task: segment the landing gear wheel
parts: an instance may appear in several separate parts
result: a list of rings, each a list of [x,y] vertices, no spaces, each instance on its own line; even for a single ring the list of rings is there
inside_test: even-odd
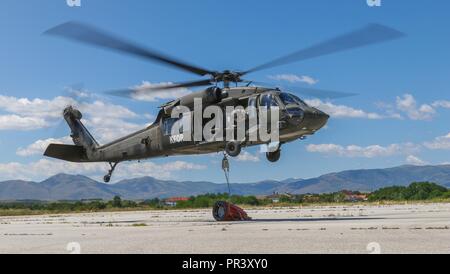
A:
[[[281,151],[279,150],[278,150],[274,152],[268,152],[266,153],[266,157],[268,160],[269,161],[273,163],[278,161],[280,159],[281,155]]]
[[[111,179],[111,176],[109,175],[105,175],[104,177],[104,181],[105,183],[109,183]]]
[[[236,141],[230,141],[232,142],[228,142],[225,147],[225,150],[228,155],[232,157],[237,157],[240,153],[242,148],[240,143]]]
[[[118,164],[118,162],[114,163],[109,163],[110,167],[111,167],[109,171],[108,170],[108,174],[105,175],[104,178],[103,177],[105,183],[109,183],[113,174],[113,173],[115,169]]]

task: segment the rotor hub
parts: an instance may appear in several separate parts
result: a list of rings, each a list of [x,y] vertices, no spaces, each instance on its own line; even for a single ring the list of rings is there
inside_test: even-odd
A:
[[[225,82],[223,83],[236,82],[234,83],[242,82],[241,75],[242,77],[242,73],[228,70],[224,70],[223,72],[218,72],[213,74],[213,78],[215,82]]]

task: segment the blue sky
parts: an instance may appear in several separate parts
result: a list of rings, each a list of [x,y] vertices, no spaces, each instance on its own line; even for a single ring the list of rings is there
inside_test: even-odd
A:
[[[315,136],[283,146],[282,159],[276,164],[268,163],[256,148],[247,150],[243,157],[232,162],[232,182],[250,182],[265,179],[306,178],[346,169],[390,167],[405,164],[440,164],[449,162],[450,139],[448,121],[450,117],[450,54],[449,1],[382,1],[381,7],[369,7],[365,0],[343,1],[227,1],[226,5],[217,1],[153,1],[81,0],[82,7],[69,8],[64,0],[31,1],[3,0],[0,12],[0,149],[0,180],[15,178],[39,180],[58,172],[80,173],[99,179],[106,169],[105,165],[76,166],[41,158],[39,149],[48,139],[64,137],[58,131],[58,113],[64,105],[64,88],[75,83],[82,83],[88,91],[94,93],[110,89],[134,86],[147,81],[153,83],[196,79],[193,75],[119,54],[41,35],[47,29],[70,20],[82,21],[210,69],[246,69],[333,36],[360,28],[369,23],[381,23],[406,33],[407,37],[400,40],[284,66],[253,74],[250,79],[268,82],[270,76],[301,80],[305,76],[317,80],[313,87],[356,93],[360,96],[330,101],[308,100],[332,115],[329,125]],[[102,96],[91,100],[86,106],[88,126],[99,139],[105,141],[148,124],[162,102],[140,102]],[[207,155],[150,160],[141,164],[126,164],[118,171],[116,179],[146,175],[169,179],[224,181],[220,166],[220,156]],[[300,81],[294,84],[307,86],[311,84]],[[103,115],[104,110],[113,110],[113,114]]]

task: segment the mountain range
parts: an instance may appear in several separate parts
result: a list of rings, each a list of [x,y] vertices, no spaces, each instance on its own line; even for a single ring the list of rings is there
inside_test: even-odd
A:
[[[123,180],[115,184],[104,184],[81,175],[58,174],[41,182],[35,182],[15,180],[0,182],[0,201],[23,200],[41,200],[52,201],[59,200],[110,199],[117,195],[125,199],[140,199],[163,198],[177,196],[188,196],[209,193],[222,193],[227,192],[227,185],[203,181],[181,181],[160,180],[150,177],[146,177]],[[438,166],[401,166],[392,168],[363,170],[352,170],[327,174],[316,178],[306,179],[289,179],[282,181],[269,180],[253,183],[231,184],[232,194],[249,195],[267,195],[275,192],[299,194],[310,193],[324,193],[344,190],[372,191],[380,188],[394,185],[405,186],[413,182],[424,181],[434,182],[450,188],[450,165],[442,165]]]

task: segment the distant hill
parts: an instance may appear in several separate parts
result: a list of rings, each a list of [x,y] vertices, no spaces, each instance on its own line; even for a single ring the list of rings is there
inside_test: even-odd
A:
[[[146,199],[158,197],[162,198],[176,196],[188,196],[206,193],[219,193],[227,192],[227,184],[217,184],[209,182],[175,181],[168,181],[160,180],[150,177],[146,177],[124,180],[114,184],[107,184],[101,183],[84,176],[76,175],[59,174],[39,183],[16,180],[0,182],[0,200],[69,200],[92,199],[98,198],[103,199],[110,199],[116,195],[120,196],[125,199]],[[415,181],[428,181],[438,183],[450,188],[450,164],[440,166],[403,166],[385,169],[355,170],[327,174],[319,177],[305,180],[299,179],[289,179],[282,181],[270,180],[246,184],[231,184],[233,194],[248,195],[263,195],[275,192],[286,192],[299,194],[306,193],[318,193],[333,192],[345,189],[349,190],[370,191],[393,185],[407,185]]]
[[[450,165],[430,166],[412,166],[408,165],[398,167],[382,169],[358,170],[352,170],[328,174],[315,178],[287,183],[279,188],[279,192],[304,193],[322,193],[339,191],[345,189],[350,190],[371,191],[388,186],[396,185],[401,186],[406,186],[413,182],[422,181],[428,181],[437,183],[450,188]]]

